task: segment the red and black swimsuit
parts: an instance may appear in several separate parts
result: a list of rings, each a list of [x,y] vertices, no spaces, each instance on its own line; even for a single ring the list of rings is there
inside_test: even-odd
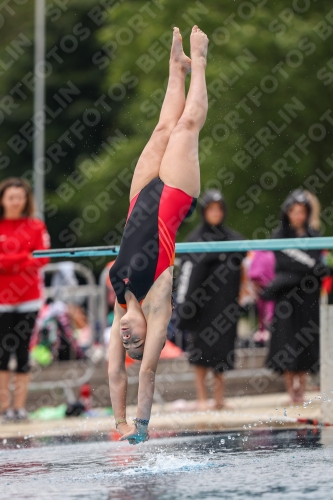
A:
[[[176,233],[182,221],[193,213],[197,199],[190,196],[180,189],[168,186],[159,178],[154,178],[131,200],[125,227],[121,242],[119,253],[115,262],[110,271],[110,279],[116,294],[119,304],[126,307],[125,294],[126,288],[130,289],[140,303],[143,300],[153,284],[165,269],[174,264]]]

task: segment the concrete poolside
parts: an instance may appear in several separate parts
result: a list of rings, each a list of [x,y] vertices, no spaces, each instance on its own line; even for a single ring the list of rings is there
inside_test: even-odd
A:
[[[92,402],[94,407],[106,407],[110,405],[109,385],[107,375],[107,366],[105,361],[101,360],[95,363],[88,359],[80,361],[56,362],[45,368],[35,367],[32,372],[32,380],[30,384],[27,405],[28,411],[33,411],[43,406],[56,406],[71,400],[78,399],[80,386],[84,383],[89,383],[92,391]],[[248,348],[235,350],[236,361],[234,370],[227,371],[225,375],[225,393],[227,397],[267,394],[284,392],[285,388],[283,378],[278,374],[269,371],[263,367],[267,351],[264,347],[253,349]],[[155,402],[164,404],[179,399],[193,400],[196,396],[194,370],[185,356],[180,358],[160,360],[155,381]],[[136,403],[138,390],[138,374],[141,363],[134,363],[128,367],[128,382],[127,401],[129,405]],[[207,381],[211,391],[212,378],[210,373]],[[308,390],[315,389],[309,385]]]
[[[288,403],[288,396],[284,393],[227,398],[227,402],[233,405],[233,410],[215,410],[201,411],[187,410],[186,406],[191,408],[191,402],[166,403],[162,405],[154,404],[150,426],[152,435],[167,432],[203,431],[244,430],[244,425],[248,430],[266,428],[266,429],[306,427],[312,424],[304,422],[297,422],[297,419],[312,420],[320,420],[321,410],[321,404],[333,404],[318,398],[319,392],[306,392],[306,401],[312,401],[304,406],[292,407]],[[48,437],[74,437],[79,435],[100,434],[111,435],[116,439],[114,419],[111,415],[106,417],[72,417],[61,420],[33,420],[23,423],[8,423],[0,425],[0,440],[11,438],[26,439]],[[128,421],[135,416],[135,407],[128,407]],[[182,410],[176,410],[181,406],[186,408]]]

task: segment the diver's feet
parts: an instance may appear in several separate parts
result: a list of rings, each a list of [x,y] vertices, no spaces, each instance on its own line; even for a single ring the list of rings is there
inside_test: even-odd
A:
[[[202,58],[206,61],[207,56],[208,44],[209,40],[206,34],[195,25],[192,29],[190,38],[191,50],[191,59],[193,60]]]
[[[170,64],[177,64],[186,73],[190,72],[191,68],[191,59],[187,56],[185,54],[183,50],[182,39],[179,28],[175,27],[173,31],[173,39],[170,56]]]

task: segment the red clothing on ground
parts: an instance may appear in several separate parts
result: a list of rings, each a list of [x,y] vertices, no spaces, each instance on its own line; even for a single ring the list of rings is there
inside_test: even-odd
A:
[[[42,290],[42,283],[39,269],[49,262],[49,258],[42,258],[36,259],[31,256],[32,252],[36,250],[41,250],[50,248],[50,239],[45,224],[41,220],[26,217],[18,219],[0,219],[0,304],[13,305],[41,298]]]

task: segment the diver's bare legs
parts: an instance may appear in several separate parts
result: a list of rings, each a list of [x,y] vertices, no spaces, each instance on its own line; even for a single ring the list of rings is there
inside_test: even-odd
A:
[[[170,56],[170,64],[168,84],[158,123],[154,130],[150,139],[143,151],[139,159],[134,172],[130,192],[130,200],[154,178],[158,176],[162,159],[168,144],[169,139],[172,132],[184,110],[185,104],[185,78],[191,67],[191,60],[184,54],[182,44],[182,39],[178,28],[174,28],[173,37],[173,41]]]
[[[208,102],[205,75],[206,61],[208,42],[207,36],[196,26],[192,29],[191,38],[191,80],[190,87],[185,106],[184,111],[172,133],[164,155],[162,161],[159,174],[160,178],[168,185],[181,189],[191,196],[198,197],[200,190],[200,171],[198,153],[198,143],[199,133],[205,122],[208,106]]]

